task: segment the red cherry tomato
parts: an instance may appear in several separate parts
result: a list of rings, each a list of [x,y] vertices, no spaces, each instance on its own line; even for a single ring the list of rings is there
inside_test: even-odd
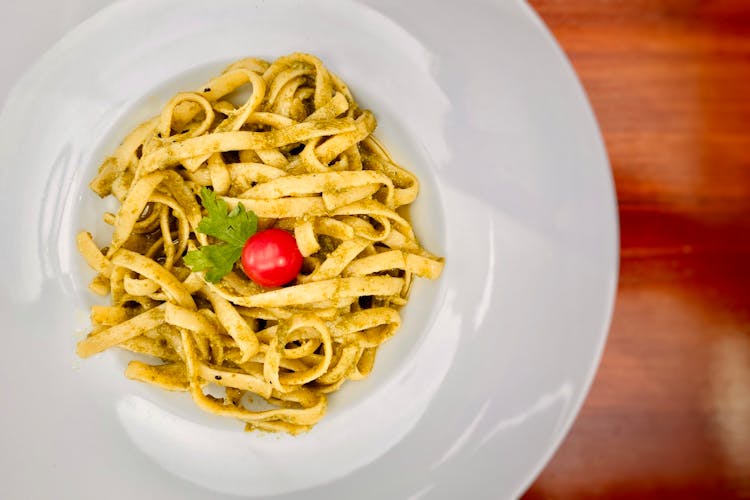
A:
[[[252,280],[264,287],[280,286],[290,282],[297,276],[302,266],[303,260],[295,239],[290,233],[280,229],[273,228],[256,233],[248,239],[243,248],[241,258],[241,265],[246,275]]]

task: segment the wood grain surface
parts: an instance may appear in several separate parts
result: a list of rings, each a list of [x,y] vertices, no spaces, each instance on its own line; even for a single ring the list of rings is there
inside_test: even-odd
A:
[[[621,229],[621,275],[612,326],[600,369],[583,409],[566,440],[523,498],[750,498],[750,0],[530,0],[566,52],[590,97],[607,145],[618,193]]]

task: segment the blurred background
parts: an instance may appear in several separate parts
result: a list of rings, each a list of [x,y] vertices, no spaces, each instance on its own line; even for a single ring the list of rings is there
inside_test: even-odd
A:
[[[603,360],[585,406],[561,448],[523,498],[750,498],[750,0],[529,0],[568,55],[591,100],[609,152],[619,203],[621,230],[621,274],[613,321]]]

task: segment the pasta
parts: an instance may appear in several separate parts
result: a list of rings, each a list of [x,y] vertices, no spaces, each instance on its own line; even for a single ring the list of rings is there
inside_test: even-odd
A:
[[[130,361],[125,376],[172,391],[187,391],[200,409],[244,422],[246,430],[283,431],[294,434],[308,430],[326,414],[327,397],[348,380],[362,379],[371,372],[378,347],[394,335],[401,322],[398,308],[406,304],[413,277],[438,278],[444,262],[421,247],[403,210],[418,196],[419,182],[414,175],[397,165],[372,134],[377,122],[370,111],[359,109],[347,86],[312,55],[296,53],[270,63],[252,57],[234,63],[199,91],[177,93],[157,116],[134,129],[102,164],[89,187],[101,197],[114,196],[120,203],[117,213],[104,213],[104,220],[113,227],[111,242],[101,249],[88,231],[77,234],[79,252],[97,273],[89,288],[96,294],[111,296],[111,305],[91,307],[92,332],[76,346],[78,355],[85,358],[114,347],[153,356],[154,362]],[[264,288],[247,278],[238,266],[217,283],[210,282],[202,272],[195,272],[182,260],[187,252],[212,244],[212,238],[197,229],[205,214],[196,196],[207,186],[231,208],[239,204],[258,215],[258,229],[277,228],[291,232],[304,259],[303,269],[288,286]],[[250,91],[246,100],[238,105],[232,101],[242,90]],[[209,383],[220,388],[221,397],[206,394]]]

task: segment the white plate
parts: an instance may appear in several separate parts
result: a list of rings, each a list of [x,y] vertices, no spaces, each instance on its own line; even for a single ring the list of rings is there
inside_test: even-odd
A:
[[[617,276],[617,222],[612,182],[602,142],[586,98],[559,48],[527,5],[519,1],[434,2],[253,0],[144,0],[113,4],[66,35],[21,78],[7,97],[0,119],[0,179],[5,275],[0,291],[0,317],[4,325],[0,372],[6,384],[0,430],[4,496],[40,498],[218,498],[207,490],[251,496],[305,492],[306,498],[501,498],[517,496],[528,486],[561,441],[578,411],[595,371],[608,326]],[[298,49],[319,55],[379,118],[378,133],[400,162],[418,174],[424,187],[412,215],[418,233],[428,248],[447,257],[447,266],[440,281],[419,283],[405,312],[405,325],[379,355],[373,375],[334,396],[328,416],[311,432],[298,438],[242,433],[240,425],[201,414],[183,394],[165,394],[121,376],[126,357],[111,352],[80,362],[74,355],[75,342],[85,331],[91,296],[85,288],[90,275],[74,250],[73,234],[85,227],[105,232],[98,220],[105,205],[85,188],[101,159],[134,124],[152,114],[174,92],[194,88],[233,59],[251,55],[272,58]]]

